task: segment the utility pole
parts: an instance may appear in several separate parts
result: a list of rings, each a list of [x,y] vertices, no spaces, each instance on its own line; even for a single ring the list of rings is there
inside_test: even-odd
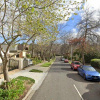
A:
[[[72,61],[73,51],[72,44],[71,45],[71,63]]]

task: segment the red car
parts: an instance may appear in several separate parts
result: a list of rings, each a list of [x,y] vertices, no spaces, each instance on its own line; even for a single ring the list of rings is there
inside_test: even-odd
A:
[[[81,63],[78,61],[74,61],[71,63],[71,67],[73,70],[77,70],[77,68],[81,66]]]
[[[65,58],[64,63],[68,63],[69,62],[67,58],[66,60]]]

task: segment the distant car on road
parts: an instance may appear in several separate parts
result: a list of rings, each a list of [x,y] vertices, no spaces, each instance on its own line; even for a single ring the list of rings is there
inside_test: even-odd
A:
[[[65,58],[64,63],[68,63],[69,62],[67,58],[66,60]]]
[[[82,65],[84,66],[78,67],[78,74],[79,74],[86,80],[91,80],[100,81],[100,73],[95,70],[92,66],[88,66]]]
[[[62,57],[61,60],[62,61],[64,61],[66,59]]]
[[[79,61],[78,61],[73,61],[71,64],[71,68],[74,70],[78,70],[76,69],[82,65]]]

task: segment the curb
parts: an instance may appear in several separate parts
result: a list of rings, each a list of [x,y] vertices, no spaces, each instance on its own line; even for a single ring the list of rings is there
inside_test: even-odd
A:
[[[48,73],[47,71],[46,73],[44,73],[42,77],[37,83],[33,84],[33,85],[30,89],[26,95],[22,100],[30,100],[32,96],[35,92],[41,85]]]
[[[26,95],[22,100],[30,100],[31,98],[35,92],[41,85],[48,74],[48,72],[50,68],[54,62],[53,62],[49,67],[47,71],[45,73],[44,72],[42,77],[37,83],[33,84],[33,85],[30,89]]]

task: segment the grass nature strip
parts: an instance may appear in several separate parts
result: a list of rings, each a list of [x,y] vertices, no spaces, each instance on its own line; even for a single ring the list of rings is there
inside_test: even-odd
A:
[[[41,65],[43,67],[49,67],[55,60],[56,59],[52,59],[52,60],[49,61],[51,62],[47,62]]]
[[[32,69],[28,72],[35,72],[42,73],[43,71],[36,69]]]

